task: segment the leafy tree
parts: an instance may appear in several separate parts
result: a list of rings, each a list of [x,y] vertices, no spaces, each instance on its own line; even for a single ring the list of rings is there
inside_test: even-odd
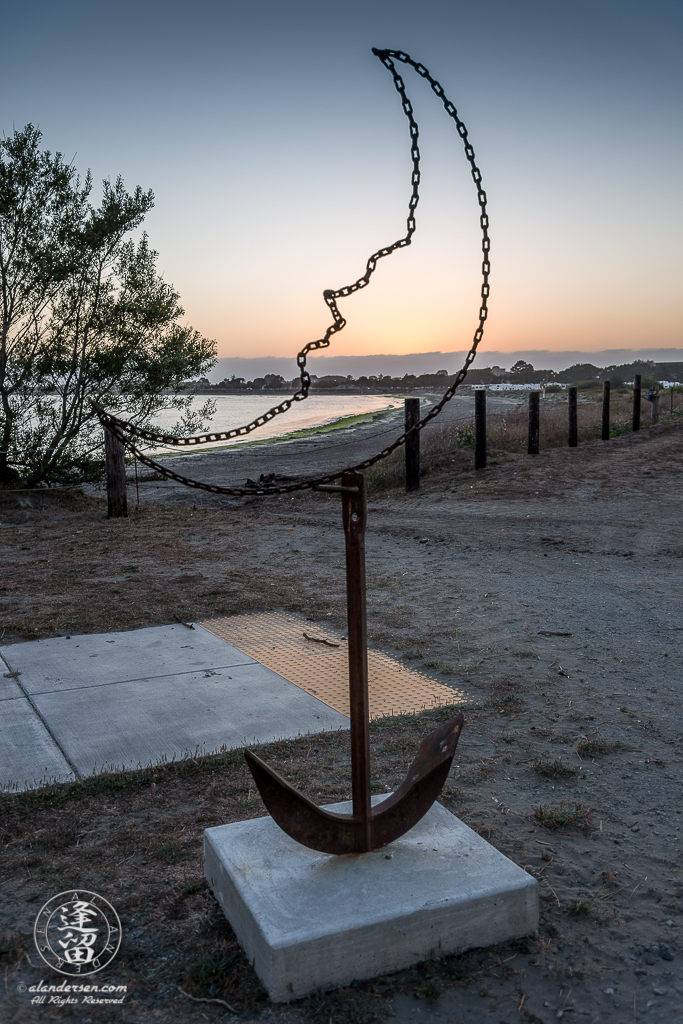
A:
[[[524,360],[520,359],[511,368],[510,373],[519,376],[524,376],[534,372],[534,366]]]
[[[557,379],[565,383],[575,383],[592,379],[596,380],[600,378],[603,372],[600,368],[590,363],[584,364],[575,364],[557,374]]]
[[[193,414],[191,395],[181,393],[182,381],[207,371],[215,360],[215,344],[180,322],[184,314],[177,292],[156,273],[157,256],[144,233],[136,242],[130,236],[153,205],[153,194],[138,187],[130,194],[119,177],[114,184],[104,181],[101,203],[96,209],[89,202],[93,184],[89,173],[82,183],[74,168],[58,154],[40,150],[41,132],[31,124],[0,142],[0,483],[51,484],[96,479],[102,472],[102,430],[89,402],[90,398],[140,424],[150,424],[160,410],[173,408],[179,411],[178,431],[197,431],[214,410],[210,402]]]
[[[264,388],[267,389],[284,390],[286,387],[286,383],[283,377],[277,374],[266,374]]]

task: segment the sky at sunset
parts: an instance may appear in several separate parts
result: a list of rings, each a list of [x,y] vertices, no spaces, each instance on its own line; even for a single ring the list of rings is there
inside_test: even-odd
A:
[[[30,121],[42,128],[45,146],[73,159],[79,171],[153,189],[157,204],[145,222],[163,274],[180,291],[188,322],[218,343],[220,357],[285,357],[323,334],[330,318],[321,291],[346,285],[362,274],[368,254],[404,235],[411,171],[407,125],[389,74],[371,53],[371,46],[403,49],[425,64],[444,87],[468,127],[489,199],[492,247],[491,310],[478,366],[510,352],[674,349],[683,345],[682,177],[683,5],[669,0],[468,0],[350,0],[148,2],[2,0],[3,56],[0,66],[0,128],[6,134]],[[419,121],[423,176],[413,245],[381,262],[368,289],[339,303],[348,325],[327,351],[334,356],[452,352],[466,349],[476,324],[481,256],[476,195],[457,134],[427,85],[406,67],[402,70]]]

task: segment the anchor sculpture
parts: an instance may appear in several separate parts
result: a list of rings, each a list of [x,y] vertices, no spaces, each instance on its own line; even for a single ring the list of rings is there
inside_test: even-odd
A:
[[[344,473],[341,487],[323,486],[317,489],[341,492],[346,550],[352,781],[352,814],[340,814],[319,807],[299,792],[250,750],[245,750],[244,756],[267,810],[283,831],[301,844],[318,851],[333,854],[364,853],[387,845],[407,832],[425,815],[438,796],[448,776],[463,724],[463,716],[458,714],[424,740],[409,770],[405,781],[396,792],[373,808],[371,804],[365,572],[365,532],[367,513],[365,477],[359,472]]]
[[[428,737],[421,746],[402,786],[373,809],[370,796],[369,728],[364,543],[367,508],[364,478],[360,472],[387,457],[439,414],[464,379],[481,341],[488,312],[490,264],[490,244],[487,199],[467,129],[439,82],[431,76],[427,68],[402,51],[373,49],[374,53],[391,74],[410,127],[412,175],[405,236],[370,255],[364,274],[351,284],[323,293],[333,318],[323,337],[304,346],[297,356],[301,382],[299,391],[247,424],[224,431],[183,438],[159,433],[107,413],[94,399],[91,403],[104,428],[120,443],[120,466],[124,468],[123,449],[161,476],[207,493],[234,495],[274,495],[310,489],[341,492],[346,548],[353,812],[349,815],[324,810],[302,795],[251,751],[245,751],[245,758],[268,811],[285,832],[304,845],[323,852],[337,854],[365,852],[382,847],[403,835],[425,815],[438,795],[448,775],[463,724],[460,713]],[[478,322],[465,362],[440,400],[420,420],[376,454],[342,471],[327,471],[320,477],[285,482],[267,478],[241,486],[223,486],[186,477],[142,452],[135,439],[156,445],[186,447],[243,437],[308,396],[311,378],[306,368],[307,353],[329,347],[331,337],[347,324],[336,303],[367,286],[379,260],[408,245],[416,229],[415,213],[419,199],[420,159],[418,126],[396,62],[412,67],[428,83],[457,127],[476,188],[482,243],[482,283]],[[341,476],[342,486],[331,484]]]

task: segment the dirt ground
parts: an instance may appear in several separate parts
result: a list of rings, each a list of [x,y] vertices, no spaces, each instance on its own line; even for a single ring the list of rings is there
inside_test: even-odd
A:
[[[202,879],[201,838],[204,827],[263,814],[238,752],[2,799],[2,876],[0,898],[5,1021],[176,1021],[181,1024],[234,1018],[221,999],[250,1020],[360,1024],[387,1017],[458,1024],[544,1022],[568,1017],[593,1022],[683,1022],[681,838],[681,616],[683,424],[671,423],[609,441],[507,459],[482,473],[456,466],[433,469],[418,493],[373,495],[367,524],[370,642],[470,694],[462,738],[443,800],[465,822],[540,880],[541,922],[538,935],[494,949],[467,953],[284,1007],[270,1006]],[[257,609],[281,608],[344,627],[343,539],[338,498],[317,495],[258,500],[214,498],[194,492],[159,493],[152,482],[142,488],[140,510],[126,520],[107,520],[99,497],[6,495],[0,498],[0,645],[59,634],[125,629]],[[106,981],[129,986],[126,1002],[117,1008],[32,1005],[18,986],[59,979],[38,967],[31,936],[35,915],[46,898],[76,885],[104,894],[114,903],[124,924],[124,944]],[[261,755],[319,803],[346,798],[350,787],[346,733],[271,745]],[[373,777],[378,790],[399,784],[419,742],[445,711],[373,724]]]

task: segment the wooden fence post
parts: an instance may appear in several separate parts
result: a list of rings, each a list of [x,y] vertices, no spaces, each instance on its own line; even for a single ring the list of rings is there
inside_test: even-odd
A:
[[[602,418],[602,434],[601,436],[603,441],[609,440],[610,434],[610,397],[611,385],[609,380],[603,381],[603,395]]]
[[[652,403],[652,425],[659,423],[659,417],[660,385],[656,381],[653,388]]]
[[[637,432],[640,428],[641,387],[641,375],[639,374],[634,375],[633,396],[632,430]]]
[[[405,441],[405,464],[406,492],[418,490],[420,486],[420,432],[416,431]],[[419,422],[420,416],[420,398],[406,398],[404,403],[405,411],[405,428],[406,432]]]
[[[577,403],[577,396],[578,392],[576,387],[570,387],[568,390],[568,447],[577,447],[578,443],[578,426]]]
[[[540,423],[540,391],[529,391],[529,419],[528,442],[528,454],[534,455],[539,453]]]
[[[487,461],[486,416],[486,386],[476,386],[474,394],[475,402],[475,470],[486,469]]]
[[[108,504],[108,517],[128,517],[125,462],[125,448],[119,439],[109,430],[104,428],[107,496]]]

